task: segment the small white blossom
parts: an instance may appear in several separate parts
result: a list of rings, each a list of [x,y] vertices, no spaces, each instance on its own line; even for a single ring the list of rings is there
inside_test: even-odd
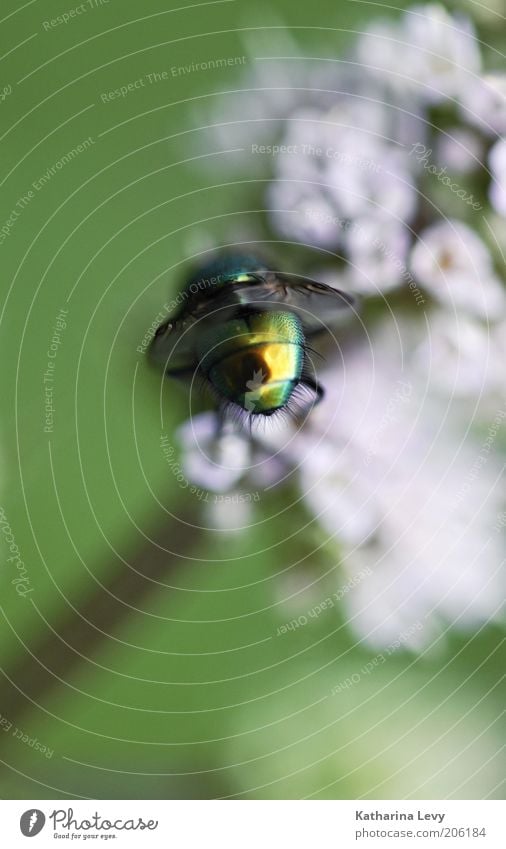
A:
[[[449,97],[458,97],[480,69],[480,52],[471,21],[465,17],[454,17],[438,3],[409,8],[399,23],[376,23],[357,41],[357,56],[367,69],[380,69],[394,91],[414,96],[428,103],[438,103]]]
[[[493,526],[505,504],[493,460],[500,429],[506,427],[505,397],[497,393],[495,405],[479,410],[467,384],[457,398],[434,383],[433,373],[441,369],[441,355],[423,340],[424,324],[390,317],[345,346],[342,358],[319,375],[327,393],[303,426],[288,425],[259,432],[255,440],[267,465],[273,460],[279,480],[283,466],[296,476],[303,500],[330,542],[336,540],[344,571],[351,576],[366,567],[371,573],[343,598],[350,624],[360,638],[382,647],[415,622],[423,623],[413,648],[428,644],[446,624],[467,630],[485,621],[500,619],[499,602],[503,584],[503,542]],[[246,434],[234,434],[238,445],[218,437],[219,453],[235,468],[228,481],[232,488],[257,465]],[[198,474],[198,483],[223,491],[228,479],[200,453],[183,467]],[[195,450],[187,434],[196,432],[202,444],[213,437],[212,418],[200,416],[195,431],[187,424],[181,433],[191,455]],[[250,515],[240,509],[240,516],[211,518],[221,529],[247,523]],[[471,329],[467,357],[484,355]],[[437,314],[433,332],[438,335],[444,312]],[[466,379],[480,384],[484,375],[480,372]],[[500,344],[499,337],[491,338],[491,347]],[[491,386],[483,382],[483,392],[488,393]]]
[[[455,220],[439,222],[422,231],[411,253],[410,262],[411,271],[419,283],[437,300],[458,310],[489,318],[500,317],[506,304],[504,289],[495,275],[490,254],[485,244],[475,232],[462,222]]]
[[[329,393],[299,436],[297,456],[304,458],[299,473],[306,504],[327,531],[344,549],[343,566],[351,574],[368,565],[373,574],[345,598],[353,628],[371,642],[383,646],[401,630],[419,619],[424,625],[420,640],[427,644],[445,620],[459,627],[474,627],[478,622],[500,617],[502,541],[492,527],[504,501],[492,456],[481,435],[459,438],[462,406],[448,400],[447,394],[433,395],[415,361],[420,355],[420,328],[414,333],[413,323],[386,322],[361,343],[344,352],[342,372],[331,370],[321,378]],[[497,407],[487,424],[506,428],[506,412]],[[475,397],[465,412],[466,421],[473,423]]]
[[[268,200],[272,224],[278,233],[303,243],[326,248],[335,248],[342,240],[342,220],[338,217],[330,199],[326,197],[325,192],[321,187],[305,183],[282,181],[274,181],[268,188]]]
[[[449,171],[461,174],[468,174],[481,168],[484,154],[484,146],[476,132],[464,127],[452,127],[437,137],[436,157],[437,161],[441,166],[446,166]]]
[[[348,133],[344,145],[338,146],[335,158],[330,160],[327,176],[331,194],[335,199],[336,205],[343,215],[351,218],[360,215],[383,215],[405,221],[410,220],[414,215],[417,205],[416,192],[404,153],[399,152],[390,144],[380,145],[358,133]]]
[[[405,76],[410,67],[408,62],[409,46],[403,40],[402,28],[399,24],[380,20],[375,22],[363,33],[358,37],[355,48],[355,52],[358,60],[363,66],[365,71],[372,74],[380,72],[384,78],[385,83],[392,89],[401,95],[411,91],[412,84]]]
[[[183,450],[183,472],[191,482],[209,491],[221,493],[228,492],[242,477],[250,464],[250,451],[247,441],[229,428],[220,433],[218,429],[218,419],[215,413],[203,413],[188,420],[178,429],[177,436]]]
[[[254,514],[252,508],[252,503],[242,497],[242,493],[236,493],[223,500],[218,496],[211,496],[208,502],[206,502],[206,516],[207,522],[210,528],[224,533],[235,534],[245,530],[254,520]]]
[[[446,310],[440,308],[431,312],[429,319],[428,335],[414,353],[413,364],[417,371],[420,379],[429,382],[431,391],[439,392],[441,397],[452,398],[477,399],[481,396],[495,398],[495,405],[499,404],[506,389],[504,370],[506,338],[503,342],[504,329],[501,325],[489,327],[472,316],[464,314],[457,317]]]
[[[506,133],[506,73],[495,72],[470,80],[461,93],[461,114],[466,121],[475,125],[488,135],[494,136]]]
[[[490,200],[495,210],[500,214],[506,216],[506,139],[501,139],[492,148],[489,155],[489,161],[492,177],[489,193]]]
[[[269,191],[269,204],[273,211],[272,216],[276,229],[284,235],[309,241],[324,247],[334,247],[341,242],[340,228],[343,222],[356,216],[383,217],[398,230],[398,222],[412,219],[417,209],[417,195],[411,174],[414,164],[406,150],[366,128],[348,123],[353,120],[352,108],[342,116],[337,107],[329,112],[306,111],[297,113],[294,120],[288,123],[287,132],[280,142],[287,152],[276,156],[274,162],[275,180]],[[291,214],[290,209],[300,214]]]
[[[355,219],[345,231],[344,240],[349,265],[343,286],[357,293],[375,295],[397,288],[406,278],[408,274],[406,265],[410,242],[410,235],[408,230],[396,222],[389,221],[382,217],[364,217]]]
[[[295,483],[324,540],[340,553],[340,581],[366,567],[369,575],[342,598],[350,623],[362,640],[384,647],[416,622],[422,625],[405,644],[417,650],[448,625],[467,629],[501,616],[503,542],[494,525],[505,506],[493,457],[506,424],[504,366],[506,358],[506,296],[488,248],[475,230],[460,220],[429,221],[443,183],[427,181],[428,203],[418,194],[417,182],[425,172],[410,151],[426,149],[446,172],[468,175],[479,170],[487,145],[483,133],[495,140],[487,161],[491,171],[490,198],[496,214],[486,217],[499,250],[506,245],[506,141],[494,139],[506,130],[506,73],[482,73],[480,51],[471,21],[436,4],[412,6],[397,22],[376,22],[356,40],[351,63],[304,61],[293,44],[283,52],[293,60],[258,59],[243,81],[244,92],[225,96],[224,145],[239,138],[253,170],[259,165],[274,176],[266,195],[273,234],[327,250],[327,265],[315,278],[365,295],[380,295],[412,283],[432,296],[436,304],[407,318],[404,311],[386,312],[377,302],[354,336],[338,333],[339,353],[318,376],[327,393],[305,422],[257,430],[253,439],[229,427],[218,435],[214,416],[198,417],[181,429],[185,474],[199,485],[218,493]],[[211,519],[221,531],[248,523],[253,505],[239,501],[233,509],[216,500]],[[454,119],[445,134],[432,127],[429,107],[455,99],[463,125]],[[301,574],[296,604],[303,600],[309,580]],[[429,222],[421,232],[411,233],[420,218]],[[253,142],[272,146],[253,155]],[[256,44],[251,56],[267,55]],[[332,250],[341,256],[337,273]]]
[[[318,448],[300,467],[300,485],[306,503],[325,531],[333,538],[348,546],[361,546],[366,544],[370,536],[374,534],[380,520],[380,514],[376,500],[368,498],[369,493],[354,465],[359,458],[352,446],[347,452],[336,450],[336,446],[329,439],[325,439]]]
[[[403,24],[403,35],[410,48],[410,60],[406,70],[412,78],[420,83],[420,88],[416,91],[429,102],[439,102],[448,97],[457,97],[475,75],[479,72],[481,63],[478,42],[470,18],[453,16],[440,4],[427,4],[429,5],[411,7],[405,14]]]

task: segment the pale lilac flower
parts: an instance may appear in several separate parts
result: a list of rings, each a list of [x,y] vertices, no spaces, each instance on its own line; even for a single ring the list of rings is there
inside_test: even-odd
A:
[[[355,111],[357,117],[369,108],[359,102],[342,115],[337,108],[327,112],[304,111],[297,113],[294,120],[287,123],[287,131],[280,141],[288,152],[274,157],[274,170],[275,180],[269,190],[269,201],[274,225],[283,235],[309,242],[313,237],[315,245],[334,248],[342,242],[341,228],[346,220],[360,216],[383,218],[398,231],[400,222],[412,219],[417,209],[417,196],[411,173],[414,166],[406,150],[362,127],[353,125]],[[293,210],[297,215],[285,211]]]
[[[415,6],[407,11],[399,23],[376,23],[357,41],[357,56],[367,69],[379,69],[392,88],[399,93],[414,95],[422,101],[429,103],[437,103],[449,97],[458,97],[480,69],[480,54],[473,26],[469,18],[453,16],[439,4],[429,4],[422,6]]]
[[[495,72],[485,74],[469,81],[460,94],[461,114],[466,121],[473,124],[488,135],[494,136],[506,133],[506,73]]]
[[[494,272],[490,253],[481,238],[468,226],[457,220],[448,220],[439,222],[422,231],[411,253],[410,262],[411,271],[419,283],[437,300],[457,310],[488,318],[500,317],[503,313],[506,302],[504,289]]]
[[[460,446],[457,440],[458,422],[451,416],[444,433],[436,435],[438,407],[434,407],[431,421],[429,404],[417,424],[412,420],[413,431],[396,427],[402,448],[392,455],[390,465],[371,491],[370,498],[376,493],[384,508],[384,515],[372,545],[363,547],[350,555],[347,567],[369,565],[373,572],[373,580],[362,583],[348,601],[356,618],[355,627],[375,643],[384,643],[403,627],[419,620],[425,624],[424,642],[429,642],[443,620],[457,628],[475,627],[478,623],[501,619],[498,604],[504,579],[502,568],[502,541],[493,530],[493,524],[503,505],[501,490],[491,463],[481,468],[475,479],[474,466],[480,446],[477,440]],[[467,479],[473,477],[469,490],[465,490]],[[440,417],[445,411],[444,404],[438,408]]]
[[[220,531],[224,533],[235,534],[239,533],[250,525],[254,518],[250,493],[237,492],[229,495],[210,495],[205,505],[206,509],[206,520],[209,527],[216,531]]]
[[[506,216],[506,139],[501,139],[492,148],[489,155],[489,161],[492,177],[489,192],[490,201],[495,210],[500,214]]]
[[[249,465],[250,453],[247,441],[229,427],[219,434],[217,418],[214,413],[203,413],[188,420],[178,429],[177,437],[182,447],[183,453],[182,468],[189,481],[206,490],[221,493],[229,492],[243,476]]]
[[[436,161],[440,166],[444,166],[451,172],[462,174],[469,174],[481,168],[484,155],[484,145],[476,132],[466,127],[456,127],[449,128],[446,132],[438,134],[436,149]]]
[[[267,170],[270,156],[252,152],[252,145],[267,145],[277,139],[281,126],[291,113],[302,108],[328,109],[336,98],[334,91],[339,85],[335,63],[308,63],[286,28],[271,14],[273,30],[264,29],[259,33],[243,33],[244,51],[246,60],[244,73],[232,90],[196,107],[196,124],[204,127],[213,144],[226,149],[241,147],[243,152],[225,157],[213,157],[213,168],[237,166],[247,157],[248,171]],[[288,59],[270,58],[270,55],[292,57]]]
[[[381,519],[381,514],[376,500],[369,498],[369,490],[357,473],[357,460],[360,464],[363,459],[356,450],[357,446],[348,446],[349,450],[343,451],[340,445],[326,438],[321,443],[300,466],[300,485],[306,504],[317,518],[324,530],[342,544],[350,547],[366,545],[374,535]]]
[[[359,61],[347,67],[331,62],[259,60],[243,81],[244,88],[271,89],[226,96],[230,122],[239,115],[238,127],[224,126],[221,139],[226,146],[239,137],[253,169],[260,161],[274,176],[266,195],[274,234],[338,253],[347,264],[337,275],[333,261],[315,277],[367,296],[385,293],[415,281],[437,304],[408,318],[385,311],[358,329],[352,340],[336,331],[340,352],[334,358],[331,345],[321,380],[327,395],[303,424],[264,428],[251,440],[247,433],[228,428],[218,437],[213,416],[198,417],[181,429],[184,474],[211,492],[234,494],[294,482],[326,545],[336,544],[336,586],[366,567],[371,573],[341,599],[357,637],[381,648],[418,621],[421,625],[405,644],[418,650],[448,625],[468,629],[499,617],[497,606],[503,594],[503,541],[493,526],[504,507],[494,460],[501,428],[506,429],[504,365],[506,358],[506,297],[486,244],[474,229],[459,220],[438,220],[413,237],[410,230],[421,208],[415,180],[423,173],[409,152],[415,144],[434,148],[437,164],[466,175],[479,167],[485,145],[477,130],[490,136],[506,131],[506,74],[480,74],[480,53],[471,22],[434,3],[409,9],[397,23],[376,23],[357,40],[352,56]],[[498,141],[490,151],[491,201],[498,215],[486,218],[506,249],[506,236],[501,227],[506,210],[506,142]],[[245,525],[253,518],[255,506],[238,500],[229,510],[219,498],[206,506],[212,523],[222,531]],[[429,107],[454,97],[467,124],[430,137]],[[311,598],[306,575],[299,575],[293,593],[284,576],[284,593]],[[253,156],[251,143],[284,145],[287,151]],[[442,185],[433,180],[429,200],[436,200]],[[284,55],[299,55],[293,44]]]
[[[329,544],[335,539],[345,575],[352,576],[365,567],[372,573],[343,597],[351,626],[360,638],[381,647],[418,621],[424,626],[416,636],[417,646],[428,643],[447,624],[466,629],[500,616],[497,609],[501,591],[502,538],[492,528],[505,500],[496,477],[493,450],[484,449],[483,420],[475,411],[472,397],[463,418],[471,429],[466,437],[462,429],[462,399],[432,390],[431,373],[441,367],[437,357],[432,368],[430,347],[422,348],[424,328],[421,322],[387,319],[367,334],[345,346],[342,360],[334,363],[320,376],[327,395],[302,428],[291,425],[261,431],[256,439],[263,444],[264,456],[273,455],[295,474],[306,507],[319,523]],[[251,452],[241,449],[246,485],[252,463]],[[506,415],[499,407],[490,414],[501,417],[496,433]],[[247,433],[236,437],[249,445]],[[480,426],[473,435],[473,417]],[[420,360],[425,354],[427,364],[421,369]],[[343,583],[341,570],[334,581]],[[223,486],[220,475],[214,488]]]
[[[434,4],[412,7],[405,14],[403,22],[403,37],[409,46],[410,60],[406,70],[412,78],[420,83],[417,93],[429,102],[440,102],[448,97],[458,97],[473,77],[479,72],[481,64],[479,46],[471,20],[463,16],[452,16],[442,5]]]
[[[268,200],[272,224],[278,233],[303,243],[326,248],[335,248],[342,240],[342,222],[337,215],[334,206],[321,187],[306,183],[283,181],[273,181],[268,190]]]
[[[181,467],[185,479],[181,485],[196,497],[203,505],[209,526],[224,531],[234,532],[245,528],[253,520],[255,503],[261,498],[259,493],[274,486],[285,477],[289,469],[283,456],[261,448],[260,442],[253,442],[248,434],[231,422],[219,423],[215,412],[205,412],[194,416],[179,427],[176,436],[181,449]]]
[[[364,71],[373,74],[380,72],[385,82],[390,89],[401,95],[411,93],[412,83],[406,76],[410,67],[408,59],[409,47],[404,41],[402,29],[399,23],[379,20],[374,22],[357,39],[355,47],[355,54],[358,60],[364,66]]]
[[[462,402],[453,404],[446,394],[435,396],[419,368],[421,325],[385,322],[366,339],[344,350],[342,369],[335,366],[321,376],[328,396],[313,412],[306,426],[288,439],[286,434],[269,439],[272,448],[287,444],[285,455],[298,470],[299,484],[306,504],[331,539],[335,538],[343,553],[342,565],[350,576],[367,566],[374,573],[345,597],[351,625],[363,638],[376,645],[387,645],[401,630],[419,620],[424,624],[419,639],[427,644],[445,621],[465,628],[498,616],[497,606],[501,591],[502,541],[492,527],[504,501],[491,459],[486,451],[476,472],[482,437],[470,435],[461,441]],[[472,420],[473,399],[465,414]]]
[[[346,288],[361,294],[377,295],[398,287],[406,280],[408,273],[406,264],[410,243],[410,232],[396,221],[392,222],[382,217],[365,217],[354,219],[344,231],[344,242],[349,265],[342,284]]]
[[[405,221],[411,219],[416,211],[417,203],[416,193],[411,175],[413,164],[406,152],[397,145],[396,141],[388,136],[382,137],[355,126],[336,126],[326,150],[327,166],[326,175],[330,191],[340,212],[349,217],[361,215],[384,215]],[[362,111],[367,111],[368,105],[360,104]],[[338,109],[332,113],[338,121]]]
[[[405,154],[398,151],[390,144],[380,144],[358,132],[348,132],[342,142],[338,139],[333,156],[330,160],[327,175],[331,193],[341,213],[350,218],[361,215],[383,215],[403,221],[408,221],[413,217],[417,207],[417,196]]]
[[[475,401],[482,396],[488,402],[491,398],[497,407],[506,391],[504,363],[506,359],[506,342],[504,325],[488,326],[472,316],[464,314],[456,316],[441,307],[430,313],[428,333],[414,353],[413,364],[419,376],[430,384],[430,392],[437,392],[441,398],[460,398]]]

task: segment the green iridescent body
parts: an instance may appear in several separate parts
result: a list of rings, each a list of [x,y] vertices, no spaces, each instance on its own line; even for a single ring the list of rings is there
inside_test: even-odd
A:
[[[308,279],[271,270],[257,257],[240,254],[226,254],[201,267],[188,281],[179,298],[180,306],[174,315],[158,329],[151,346],[151,358],[163,365],[167,376],[190,378],[197,372],[212,390],[221,405],[231,405],[248,413],[267,416],[288,406],[295,394],[305,387],[313,397],[313,403],[321,398],[323,391],[310,373],[307,352],[306,337],[318,331],[341,310],[353,305],[353,299],[340,291]]]
[[[304,337],[300,321],[294,314],[279,311],[249,314],[226,322],[222,325],[213,324],[199,335],[197,345],[200,367],[213,386],[231,402],[250,412],[267,414],[286,405],[294,389],[301,379],[304,357]]]

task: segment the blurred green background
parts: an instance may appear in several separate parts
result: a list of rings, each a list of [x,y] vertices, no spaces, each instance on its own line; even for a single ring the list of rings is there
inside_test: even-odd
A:
[[[21,598],[11,583],[14,568],[2,546],[0,641],[2,680],[0,743],[0,795],[5,798],[210,798],[228,796],[255,798],[382,798],[499,796],[500,634],[491,627],[467,638],[454,635],[422,656],[401,651],[354,687],[332,697],[332,687],[364,666],[376,653],[357,643],[341,612],[327,611],[298,631],[276,637],[276,629],[294,614],[279,603],[273,576],[296,561],[313,575],[316,602],[328,595],[325,573],[338,570],[338,548],[323,547],[302,508],[272,519],[279,493],[258,504],[258,521],[264,520],[260,541],[255,527],[237,537],[192,528],[202,522],[199,502],[179,486],[160,454],[160,432],[171,434],[187,415],[187,395],[176,387],[160,401],[160,378],[136,349],[163,303],[177,292],[189,246],[204,230],[223,242],[251,215],[248,184],[217,188],[193,157],[226,157],[197,127],[194,99],[228,102],[226,92],[237,87],[243,65],[171,76],[171,67],[245,54],[242,29],[271,26],[275,12],[306,51],[343,53],[354,29],[370,20],[370,4],[321,0],[309,5],[277,0],[267,8],[242,2],[190,3],[173,11],[155,0],[141,5],[130,0],[88,3],[65,24],[56,18],[78,7],[53,0],[4,9],[0,89],[11,88],[1,103],[2,225],[16,212],[0,248],[2,275],[2,391],[0,500],[26,568],[31,592]],[[54,363],[52,432],[45,432],[44,372],[59,310],[68,310]],[[102,95],[163,70],[169,77],[104,102]],[[88,138],[87,148],[59,168],[56,163]],[[52,167],[55,171],[39,191],[32,187]]]

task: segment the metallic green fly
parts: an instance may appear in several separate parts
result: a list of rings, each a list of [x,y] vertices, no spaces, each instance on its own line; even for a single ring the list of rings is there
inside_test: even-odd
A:
[[[322,283],[273,269],[257,256],[238,253],[221,255],[197,269],[178,298],[180,305],[174,314],[158,328],[151,344],[150,357],[164,368],[166,376],[188,380],[198,377],[212,393],[222,413],[230,410],[253,417],[287,411],[297,415],[322,399],[324,390],[314,377],[308,341],[334,321],[343,309],[351,309],[355,302],[350,295]]]

